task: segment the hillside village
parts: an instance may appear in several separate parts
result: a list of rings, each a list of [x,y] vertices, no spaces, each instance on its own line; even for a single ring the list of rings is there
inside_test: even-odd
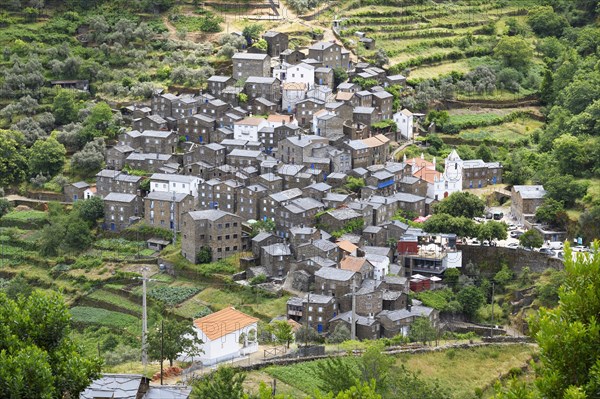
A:
[[[584,262],[592,271],[597,263],[594,226],[597,189],[593,134],[585,136],[593,155],[564,160],[573,150],[556,134],[559,112],[550,111],[548,74],[539,65],[551,65],[550,50],[538,42],[531,71],[509,57],[486,70],[482,65],[430,79],[411,74],[413,66],[465,66],[469,57],[498,55],[501,44],[484,50],[482,38],[488,35],[497,43],[495,22],[508,37],[532,35],[522,26],[524,20],[541,37],[525,6],[460,3],[456,7],[484,13],[487,19],[438,25],[437,19],[450,18],[445,7],[411,3],[408,10],[358,4],[278,3],[243,6],[270,9],[268,17],[255,10],[240,23],[232,17],[231,4],[178,2],[172,14],[160,14],[174,5],[162,0],[135,5],[144,20],[164,23],[161,48],[148,75],[133,83],[122,70],[111,76],[132,93],[137,84],[146,94],[109,97],[108,71],[97,72],[98,81],[55,71],[70,68],[69,62],[42,61],[52,72],[28,95],[35,68],[15,61],[16,78],[0,77],[1,100],[0,137],[6,139],[0,170],[0,300],[21,330],[6,326],[6,335],[18,338],[0,346],[0,356],[17,363],[12,341],[38,345],[52,357],[69,346],[80,363],[81,375],[68,386],[54,389],[48,397],[112,398],[226,398],[225,390],[234,388],[254,399],[345,394],[356,390],[369,399],[394,398],[394,390],[415,396],[409,386],[420,386],[424,398],[506,398],[518,386],[527,386],[540,349],[538,308],[561,312],[562,283],[573,278],[573,265]],[[74,12],[65,16],[73,42],[90,52],[156,51],[143,41],[159,31],[143,22],[137,30],[115,21],[84,20]],[[446,368],[460,370],[460,363],[447,365],[462,350],[480,359],[481,381],[470,382],[465,370],[465,390],[455,376],[447,393],[403,364],[416,353]],[[26,320],[37,318],[35,300],[65,320],[54,347],[32,334]],[[427,39],[445,51],[435,56],[404,59],[402,53],[420,52],[402,40]],[[12,35],[18,0],[12,1],[9,13],[0,13],[0,28]],[[524,130],[490,136],[474,128],[489,126],[503,128]],[[3,53],[6,68],[27,51],[11,48]],[[184,28],[193,17],[204,21],[197,36]],[[372,359],[381,364],[381,375],[365,378]],[[386,24],[420,25],[415,36]],[[486,120],[487,106],[497,107],[501,116]],[[513,90],[507,80],[511,68],[519,81]],[[114,32],[131,28],[131,43]],[[576,130],[574,116],[560,126]],[[395,373],[394,382],[386,386],[387,373]],[[479,121],[457,122],[466,114]],[[184,68],[190,76],[176,80]],[[132,61],[126,68],[143,68]],[[225,6],[223,16],[212,13]],[[67,46],[48,53],[70,51]],[[14,392],[27,389],[24,381]]]

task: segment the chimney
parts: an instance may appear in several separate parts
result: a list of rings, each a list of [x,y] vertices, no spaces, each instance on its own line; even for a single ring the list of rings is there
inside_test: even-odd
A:
[[[410,312],[411,312],[412,305],[411,304],[407,304],[407,311]]]

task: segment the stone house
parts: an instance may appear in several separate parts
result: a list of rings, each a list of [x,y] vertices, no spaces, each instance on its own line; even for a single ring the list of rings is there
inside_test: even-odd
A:
[[[81,181],[69,184],[64,187],[65,202],[75,202],[79,200],[85,200],[90,198],[94,196],[95,186],[93,189],[87,182]]]
[[[399,75],[391,75],[387,76],[384,80],[384,86],[386,87],[395,85],[406,86],[406,77],[398,74]]]
[[[364,106],[359,106],[354,108],[353,115],[353,122],[362,124],[369,127],[376,123],[380,121],[381,119],[375,108],[369,106],[363,107]]]
[[[547,193],[543,186],[539,185],[516,185],[512,187],[511,194],[511,213],[518,223],[523,224],[534,219],[536,210],[543,202]]]
[[[143,177],[130,175],[124,172],[106,170],[106,169],[99,172],[96,176],[96,183],[97,195],[103,198],[110,193],[120,193],[138,195],[140,194],[140,186],[144,179]]]
[[[178,132],[185,137],[186,141],[191,141],[195,143],[209,143],[213,141],[212,138],[217,126],[216,120],[212,117],[202,114],[197,114],[181,119],[178,124]]]
[[[337,304],[334,297],[314,294],[309,294],[303,298],[293,297],[288,300],[287,307],[287,317],[315,329],[319,334],[330,331],[329,321],[338,314]]]
[[[297,103],[295,114],[297,121],[298,119],[300,127],[308,127],[312,121],[313,114],[319,110],[324,108],[325,102],[323,101],[311,98],[308,98]]]
[[[281,52],[280,57],[280,61],[283,62],[291,64],[296,64],[301,62],[306,58],[306,54],[298,50],[293,50],[288,48],[288,49]]]
[[[502,183],[502,173],[503,169],[501,164],[498,162],[485,162],[479,159],[480,160],[463,160],[463,177],[462,181],[463,185],[463,189],[478,188],[486,187],[489,185],[498,184]]]
[[[373,93],[372,98],[372,106],[376,108],[377,111],[380,115],[380,120],[391,120],[393,115],[393,95],[385,91],[378,91]]]
[[[282,102],[282,109],[284,112],[291,113],[296,112],[299,103],[306,99],[306,95],[308,88],[306,83],[287,82],[282,85],[282,94],[281,98]]]
[[[263,97],[254,98],[251,102],[251,109],[254,114],[259,115],[269,115],[276,112],[278,108],[277,104]]]
[[[303,260],[316,257],[319,257],[331,260],[338,263],[341,258],[341,253],[338,246],[330,241],[323,239],[318,239],[300,244],[295,247],[295,256],[297,260]],[[292,230],[290,229],[290,235]]]
[[[236,53],[232,56],[233,68],[233,77],[237,80],[244,80],[251,76],[260,77],[266,77],[270,76],[271,65],[271,58],[268,54],[252,53]]]
[[[324,207],[322,203],[312,198],[296,198],[282,205],[276,209],[275,226],[276,224],[276,232],[281,235],[288,236],[290,228],[297,226],[314,224],[316,214],[324,209]]]
[[[133,169],[146,171],[153,173],[161,171],[161,168],[165,167],[167,164],[176,163],[176,158],[171,155],[159,153],[141,153],[133,152],[125,160],[125,165],[126,165]]]
[[[259,184],[267,188],[270,193],[275,193],[279,192],[283,190],[283,178],[273,173],[264,173],[266,174],[259,175],[256,179],[257,184]]]
[[[241,187],[239,191],[237,213],[243,220],[258,219],[259,213],[260,200],[268,195],[269,190],[265,187],[259,184],[253,184],[245,187]]]
[[[346,70],[350,70],[350,63],[348,51],[338,44],[334,42],[319,42],[309,47],[308,57],[316,60],[326,67],[335,69],[336,68],[342,68]]]
[[[141,198],[134,194],[110,193],[104,197],[104,218],[103,229],[117,232],[121,231],[130,226],[135,220],[141,216],[142,213]]]
[[[319,220],[319,224],[327,227],[328,231],[339,231],[343,229],[350,223],[357,222],[363,220],[363,218],[361,214],[350,208],[339,208],[337,209],[329,210],[321,215]]]
[[[211,252],[213,261],[237,254],[242,248],[242,237],[241,218],[236,215],[216,209],[210,210],[194,211],[183,214],[182,241],[182,255],[191,262],[196,263],[198,254],[202,248],[209,248]]]
[[[238,192],[242,184],[234,180],[230,180],[222,181],[216,177],[212,179],[201,183],[199,187],[199,207],[202,209],[221,209],[230,212],[237,212]]]
[[[160,192],[156,191],[150,193],[143,199],[144,203],[144,210],[145,220],[149,225],[179,231],[181,230],[181,216],[185,213],[194,210],[196,202],[195,198],[191,194]]]
[[[400,334],[404,336],[408,336],[411,324],[417,317],[427,317],[433,326],[437,326],[439,322],[439,312],[434,309],[419,304],[419,305],[414,304],[415,303],[420,301],[413,301],[412,306],[407,306],[407,308],[393,311],[384,310],[377,315],[377,318],[381,325],[381,337],[391,338]]]
[[[283,51],[288,50],[289,40],[288,35],[284,33],[280,32],[272,31],[268,31],[263,34],[262,38],[267,42],[267,54],[271,57],[279,57]]]
[[[106,150],[106,167],[117,170],[121,170],[125,164],[125,160],[130,154],[134,152],[134,149],[128,145],[116,145]]]
[[[361,278],[360,274],[352,271],[328,267],[326,268],[322,268],[315,273],[315,292],[321,295],[333,296],[340,299],[352,292],[353,287],[358,287],[361,283]]]
[[[262,160],[263,152],[256,150],[251,150],[235,149],[227,155],[227,164],[238,168],[242,168],[248,166],[252,166],[259,167]]]
[[[367,317],[359,315],[355,315],[355,324],[356,338],[359,340],[371,340],[378,339],[379,337],[380,324],[378,320],[372,317]],[[352,312],[348,311],[339,314],[330,320],[329,331],[334,331],[339,324],[345,325],[350,332],[352,321]]]
[[[266,245],[261,248],[261,266],[265,267],[269,276],[279,279],[287,276],[292,258],[290,248],[288,244],[280,243],[276,243],[272,244]]]
[[[328,140],[327,138],[314,135],[301,135],[303,134],[293,137],[289,137],[278,142],[278,146],[277,155],[282,162],[288,164],[303,164],[304,158],[312,156],[312,149],[320,143],[328,144]]]
[[[250,75],[246,80],[244,85],[244,89],[250,101],[252,101],[257,98],[263,98],[277,104],[281,101],[282,96],[281,89],[281,82],[276,78]]]
[[[135,119],[132,124],[133,129],[142,132],[146,130],[169,130],[167,121],[159,115],[149,115],[138,119]]]
[[[209,93],[215,96],[221,96],[222,91],[227,87],[234,84],[234,79],[230,76],[225,76],[213,75],[207,80]]]
[[[261,232],[251,239],[251,247],[253,255],[258,264],[260,264],[260,261],[263,247],[274,244],[280,243],[284,240],[277,236],[270,233],[265,232]]]
[[[333,68],[327,67],[319,67],[315,69],[314,78],[314,84],[328,87],[333,89],[334,79],[334,73]]]
[[[175,152],[178,144],[178,135],[175,131],[153,130],[146,130],[142,132],[135,130],[119,135],[119,145],[127,145],[135,149],[148,153],[152,153],[171,154]]]

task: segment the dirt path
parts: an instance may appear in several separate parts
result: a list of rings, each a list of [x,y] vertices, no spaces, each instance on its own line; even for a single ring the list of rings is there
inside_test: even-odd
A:
[[[177,40],[177,31],[176,29],[171,23],[166,15],[163,15],[162,19],[164,24],[167,29],[169,33],[169,38],[172,40]]]

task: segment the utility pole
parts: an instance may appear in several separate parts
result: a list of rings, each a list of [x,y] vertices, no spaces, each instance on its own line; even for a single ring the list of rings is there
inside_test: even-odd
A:
[[[305,341],[305,349],[308,345],[308,333],[309,329],[308,314],[308,310],[310,306],[310,292],[309,290],[307,298],[306,317],[306,322]]]
[[[355,292],[356,286],[354,281],[353,279],[352,286],[352,303],[351,324],[351,340],[355,340],[356,338],[356,310],[355,312],[356,305]]]
[[[148,268],[143,266],[142,271],[143,292],[142,303],[143,312],[142,315],[142,361],[144,368],[147,366],[148,359],[147,358],[147,302],[146,298],[147,290],[147,274]]]
[[[163,384],[163,370],[164,350],[164,320],[161,320],[161,351],[160,370],[160,382],[162,386]]]
[[[495,284],[496,283],[492,282],[492,300],[491,313],[492,327],[490,335],[490,337],[493,337],[494,327],[494,298],[495,288]]]

